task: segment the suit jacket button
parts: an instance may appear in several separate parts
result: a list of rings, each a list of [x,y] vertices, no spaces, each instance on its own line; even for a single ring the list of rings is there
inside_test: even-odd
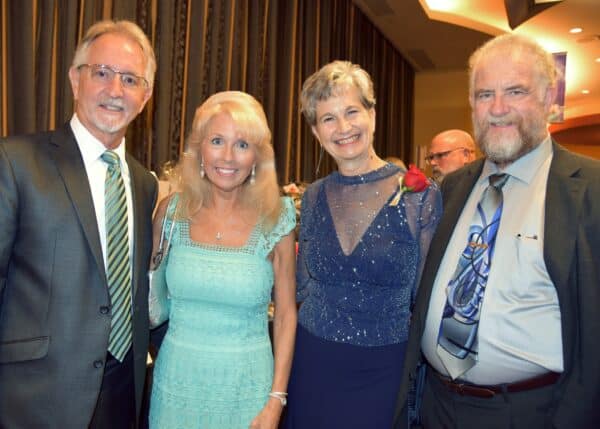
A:
[[[102,360],[95,360],[93,364],[94,368],[98,369],[102,368],[104,364]]]
[[[100,309],[100,313],[104,315],[108,314],[110,310],[108,306],[101,306]]]

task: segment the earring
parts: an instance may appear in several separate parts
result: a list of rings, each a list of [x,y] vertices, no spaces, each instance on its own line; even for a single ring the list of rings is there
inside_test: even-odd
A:
[[[205,175],[204,165],[203,163],[203,159],[201,159],[200,168],[200,170],[199,174],[201,179],[203,179]]]
[[[255,183],[256,179],[256,164],[253,164],[251,172],[250,179],[249,183],[252,185]]]

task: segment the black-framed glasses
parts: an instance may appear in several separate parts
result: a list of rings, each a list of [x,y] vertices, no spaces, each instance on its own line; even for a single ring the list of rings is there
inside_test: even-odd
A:
[[[120,82],[124,87],[129,89],[146,88],[150,85],[144,77],[135,75],[135,74],[127,72],[122,72],[114,69],[109,66],[102,64],[82,64],[77,67],[78,70],[84,67],[89,68],[92,80],[100,84],[106,84],[111,83],[116,75],[119,75]]]
[[[443,159],[449,155],[451,153],[458,150],[466,150],[470,152],[471,150],[468,149],[463,147],[460,147],[446,151],[435,153],[430,154],[425,157],[425,161],[429,164],[434,160],[437,162]]]

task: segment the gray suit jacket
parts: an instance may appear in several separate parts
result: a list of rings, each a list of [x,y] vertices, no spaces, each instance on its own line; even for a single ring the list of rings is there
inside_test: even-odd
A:
[[[110,329],[109,299],[103,259],[93,203],[81,154],[69,125],[55,131],[0,140],[0,428],[85,428],[90,422],[101,385]],[[137,410],[139,415],[144,381],[148,340],[147,270],[152,246],[151,215],[156,197],[156,180],[129,155],[126,159],[130,170],[134,215],[133,268],[134,299],[133,342]]]
[[[564,367],[564,371],[557,384],[556,401],[551,412],[555,428],[593,427],[600,423],[600,307],[600,162],[573,154],[557,144],[553,144],[554,154],[549,173],[545,211],[544,258],[550,276],[557,290],[561,314]],[[457,221],[483,166],[483,160],[479,160],[444,178],[442,186],[444,213],[430,248],[419,289],[412,319],[402,383],[398,397],[394,427],[399,429],[407,424],[401,414],[406,401],[408,386],[415,380],[417,363],[421,357],[420,345],[433,284],[440,264]]]

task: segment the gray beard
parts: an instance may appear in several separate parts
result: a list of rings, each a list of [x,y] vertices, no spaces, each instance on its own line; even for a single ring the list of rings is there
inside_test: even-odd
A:
[[[490,126],[488,122],[482,127],[474,121],[474,132],[476,141],[480,149],[489,160],[497,164],[510,164],[531,151],[541,144],[545,137],[546,133],[546,125],[545,121],[535,120],[530,126],[529,130],[524,129],[522,121],[518,125],[518,137],[515,139],[506,138],[493,140],[488,137],[488,133]]]

